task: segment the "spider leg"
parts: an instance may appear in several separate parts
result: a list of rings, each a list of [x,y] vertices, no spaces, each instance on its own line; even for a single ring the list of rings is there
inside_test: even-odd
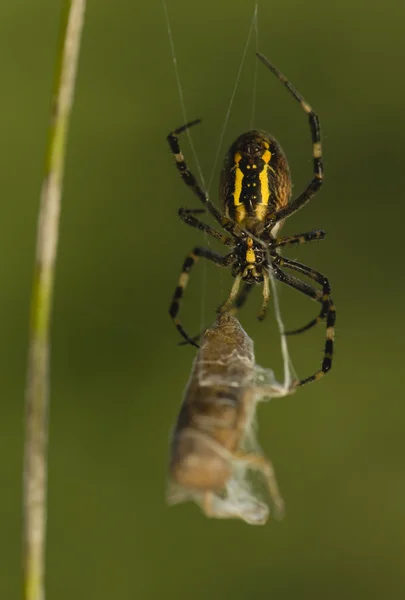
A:
[[[276,223],[284,220],[296,212],[305,205],[315,194],[321,187],[323,180],[323,172],[322,151],[320,126],[318,117],[311,107],[280,71],[261,53],[256,53],[259,59],[285,86],[293,97],[297,100],[302,108],[308,116],[309,124],[311,133],[313,150],[313,162],[314,176],[304,191],[293,201],[286,206],[276,211],[271,219],[271,228]]]
[[[326,318],[326,338],[324,350],[324,354],[321,369],[311,376],[298,382],[298,385],[302,386],[313,381],[317,381],[331,369],[334,345],[334,328],[336,317],[336,310],[329,293],[325,293],[326,285],[330,293],[329,283],[326,277],[304,265],[280,257],[278,264],[299,271],[321,284],[321,277],[326,284],[322,291],[318,290],[295,277],[291,275],[286,274],[273,263],[273,273],[276,279],[305,294],[322,304],[321,314],[306,326],[298,330],[283,333],[287,335],[301,332],[315,325],[321,320]],[[290,264],[294,262],[294,267]]]
[[[322,285],[322,294],[320,294],[319,302],[321,302],[322,306],[320,314],[314,319],[304,326],[296,330],[285,332],[285,335],[292,335],[304,332],[316,325],[328,316],[329,312],[333,314],[333,321],[329,325],[333,327],[335,320],[335,309],[333,301],[330,294],[331,290],[328,278],[315,270],[296,261],[280,257],[277,261],[278,265],[301,273],[313,280]]]
[[[292,236],[288,236],[277,238],[271,246],[273,248],[277,248],[282,247],[288,245],[301,244],[314,241],[320,241],[324,239],[326,235],[325,231],[317,229],[309,232],[298,234]]]
[[[235,223],[230,219],[222,215],[212,202],[210,201],[206,192],[201,187],[194,176],[188,168],[183,154],[181,151],[178,139],[179,135],[191,127],[201,122],[200,118],[195,120],[184,125],[170,133],[167,137],[167,140],[171,151],[174,157],[177,168],[185,184],[191,188],[194,193],[221,226],[227,231],[233,234],[235,230],[239,230]]]
[[[178,316],[181,300],[188,282],[190,272],[195,263],[200,257],[205,258],[213,262],[219,266],[226,267],[232,265],[235,259],[234,254],[233,253],[223,256],[206,248],[196,247],[186,258],[183,264],[182,271],[179,278],[178,284],[175,290],[170,307],[169,313],[172,318],[177,329],[185,340],[192,345],[198,347],[197,343],[187,333],[182,326]]]
[[[219,232],[209,225],[201,221],[193,215],[207,212],[203,209],[194,209],[180,208],[178,212],[179,217],[183,222],[204,232],[210,235],[214,238],[229,246],[234,246],[235,243],[232,237],[223,234]]]
[[[317,302],[321,302],[322,296],[322,291],[317,289],[311,285],[292,275],[288,274],[279,269],[273,262],[272,267],[272,273],[277,280],[297,290],[306,295]]]

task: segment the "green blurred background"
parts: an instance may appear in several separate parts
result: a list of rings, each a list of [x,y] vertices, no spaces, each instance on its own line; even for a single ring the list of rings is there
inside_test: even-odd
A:
[[[384,4],[362,0],[263,2],[259,7],[259,48],[284,71],[321,116],[325,155],[325,186],[315,201],[285,224],[285,234],[321,227],[329,232],[325,242],[285,252],[329,275],[338,311],[335,364],[330,376],[292,396],[259,408],[260,438],[264,451],[274,462],[287,507],[286,520],[257,529],[235,521],[209,521],[191,504],[167,508],[164,501],[169,437],[191,366],[193,348],[177,346],[178,336],[166,312],[185,254],[204,236],[178,222],[177,207],[199,205],[180,180],[165,142],[167,132],[183,123],[161,2],[89,2],[69,146],[53,321],[47,581],[49,598],[146,599],[323,599],[404,598],[405,589],[405,479],[404,404],[402,396],[403,276],[402,272],[404,96],[403,69],[405,4],[400,0],[387,0]],[[17,599],[20,593],[21,483],[24,385],[27,349],[27,324],[36,228],[61,2],[12,0],[0,4],[1,247],[0,438],[0,599]],[[254,8],[247,0],[193,2],[167,0],[189,118],[205,118],[193,135],[204,173],[208,176]],[[297,193],[311,177],[311,148],[305,115],[271,75],[260,64],[255,126],[274,132],[289,157]],[[191,333],[214,321],[214,309],[230,288],[231,273],[198,265],[186,297],[182,319]],[[258,362],[281,375],[278,337],[272,313],[264,324],[256,323],[261,294],[257,289],[240,318],[255,342]],[[251,45],[221,154],[237,135],[250,127],[255,45]],[[290,348],[299,376],[308,376],[321,363],[324,327],[291,340]],[[319,307],[294,291],[279,288],[283,313],[287,326],[297,328],[315,315]]]

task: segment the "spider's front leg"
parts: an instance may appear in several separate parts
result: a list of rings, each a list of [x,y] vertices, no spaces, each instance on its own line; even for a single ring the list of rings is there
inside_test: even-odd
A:
[[[323,167],[321,137],[319,118],[315,112],[298,91],[294,87],[286,77],[261,53],[256,53],[259,59],[284,85],[290,93],[300,105],[303,110],[307,115],[311,134],[312,142],[313,168],[313,178],[302,193],[294,200],[276,211],[274,215],[274,222],[278,223],[289,217],[307,204],[310,200],[320,189],[323,181]]]
[[[178,136],[197,124],[201,123],[201,119],[197,119],[184,125],[173,131],[166,137],[171,151],[174,157],[176,166],[184,183],[188,186],[199,199],[205,207],[215,219],[225,230],[233,235],[235,228],[235,223],[230,219],[222,214],[215,206],[209,198],[207,193],[202,188],[193,174],[188,167],[184,156],[180,148]],[[191,213],[194,211],[188,211]]]

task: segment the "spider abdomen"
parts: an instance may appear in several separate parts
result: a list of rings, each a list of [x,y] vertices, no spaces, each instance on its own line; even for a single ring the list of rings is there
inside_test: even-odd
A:
[[[223,208],[226,216],[254,233],[263,228],[269,217],[279,209],[287,205],[291,194],[291,180],[287,160],[279,144],[274,138],[264,131],[253,130],[239,136],[230,148],[225,159],[221,176],[221,188],[220,192],[223,204]]]

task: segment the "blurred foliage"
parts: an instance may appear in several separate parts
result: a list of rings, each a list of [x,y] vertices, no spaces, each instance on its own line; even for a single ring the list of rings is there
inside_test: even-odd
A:
[[[401,273],[403,202],[397,199],[402,181],[403,97],[405,85],[402,81],[404,4],[399,0],[388,0],[383,6],[360,0],[263,3],[259,8],[259,49],[284,71],[321,116],[324,140],[326,179],[321,195],[286,224],[285,233],[296,233],[320,226],[329,232],[326,241],[287,252],[330,276],[338,312],[335,366],[327,378],[259,411],[261,445],[274,462],[287,507],[286,520],[257,529],[238,522],[209,521],[191,504],[168,509],[164,501],[169,432],[180,403],[195,351],[175,346],[179,338],[166,312],[185,254],[204,238],[178,221],[176,208],[199,205],[177,176],[164,139],[169,130],[183,123],[161,2],[97,1],[88,6],[68,156],[54,314],[50,450],[48,575],[48,598],[95,598],[262,599],[398,599],[404,596],[405,513],[404,410],[399,379],[404,285]],[[0,385],[3,415],[0,421],[0,598],[18,599],[20,587],[22,428],[28,314],[37,216],[61,3],[42,0],[31,4],[15,0],[0,4],[0,25],[2,212]],[[205,118],[192,134],[204,172],[209,174],[252,14],[252,3],[243,0],[196,3],[168,0],[188,116]],[[289,156],[297,193],[311,176],[310,141],[305,115],[276,81],[260,64],[255,126],[274,132]],[[230,273],[198,265],[186,296],[183,319],[190,331],[210,323],[231,282]],[[261,301],[257,290],[240,318],[256,344],[258,363],[280,370],[279,345],[273,317],[260,325],[254,318]],[[250,125],[254,55],[252,44],[225,138],[225,146]],[[293,338],[290,347],[296,369],[302,377],[314,371],[322,357],[324,328]],[[298,327],[317,313],[318,307],[293,291],[279,288],[287,326]]]

